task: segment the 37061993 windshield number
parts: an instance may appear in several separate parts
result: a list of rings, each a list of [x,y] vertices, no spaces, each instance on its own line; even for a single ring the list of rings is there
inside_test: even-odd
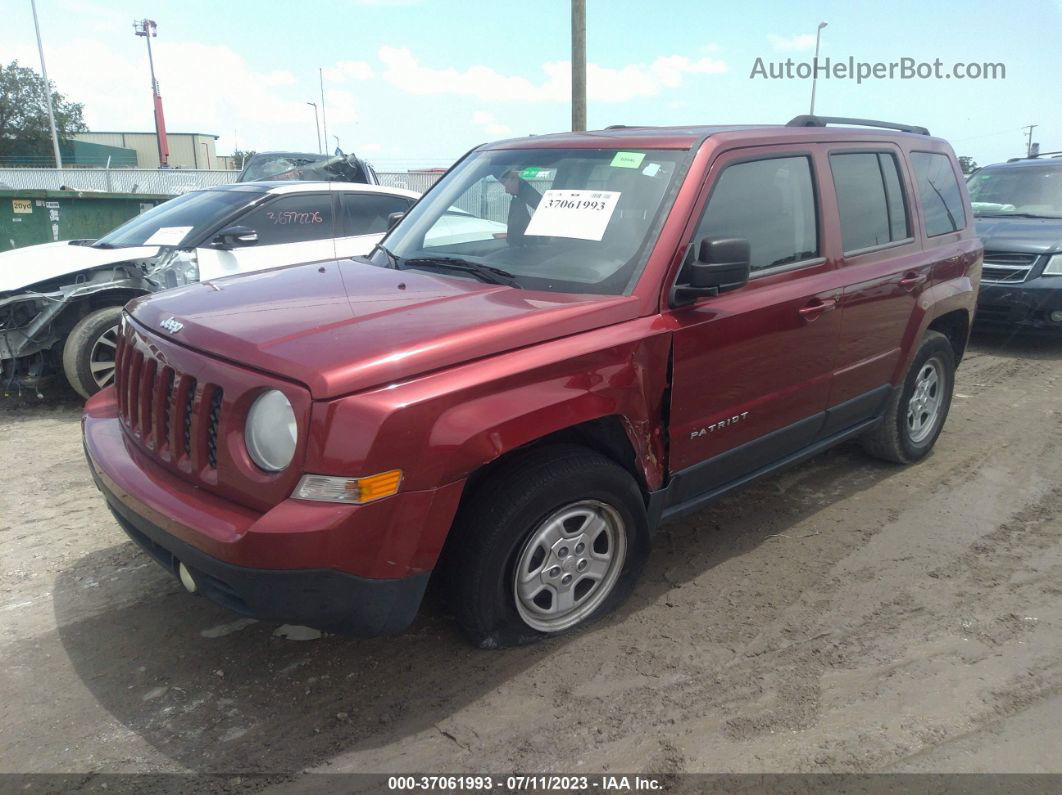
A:
[[[590,199],[586,200],[562,199],[549,199],[544,206],[548,209],[556,208],[561,209],[584,209],[602,211],[606,209],[608,204],[604,201]]]

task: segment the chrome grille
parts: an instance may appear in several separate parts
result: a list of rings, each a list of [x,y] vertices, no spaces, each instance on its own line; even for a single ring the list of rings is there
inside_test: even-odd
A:
[[[985,283],[1021,283],[1027,279],[1037,259],[1037,254],[1032,254],[990,251],[985,253],[981,281]]]

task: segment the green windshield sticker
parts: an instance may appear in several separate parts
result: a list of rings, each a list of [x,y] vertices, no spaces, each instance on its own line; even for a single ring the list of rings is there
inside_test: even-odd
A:
[[[636,168],[640,166],[645,156],[645,153],[633,152],[625,152],[621,151],[616,153],[611,163],[611,167],[630,168]]]
[[[519,177],[525,180],[534,179],[542,169],[538,167],[527,167],[519,172]]]

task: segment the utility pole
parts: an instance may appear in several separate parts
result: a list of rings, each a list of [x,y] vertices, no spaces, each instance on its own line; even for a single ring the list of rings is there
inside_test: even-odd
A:
[[[327,140],[328,136],[327,129],[327,120],[325,104],[325,97],[323,83],[323,68],[319,68],[319,75],[321,99],[321,114],[325,145],[327,145]]]
[[[155,21],[148,19],[140,19],[133,22],[135,35],[146,38],[150,70],[156,132],[160,168],[168,168],[168,159],[169,153],[162,101],[154,70],[151,38],[157,37],[157,26]]]
[[[311,101],[307,101],[306,104],[312,106],[314,109],[317,140],[318,149],[319,153],[323,153],[321,141],[320,125],[318,118],[318,107],[317,103]]]
[[[815,104],[818,67],[818,62],[821,34],[822,29],[826,27],[828,23],[824,21],[819,23],[816,34],[816,41],[815,52],[813,62],[813,77],[810,108],[810,115],[814,116],[815,110]]]
[[[1032,157],[1032,151],[1033,147],[1032,138],[1033,130],[1039,125],[1031,124],[1021,129],[1027,132],[1027,157]]]
[[[586,9],[585,0],[571,0],[571,32],[572,42],[571,46],[572,74],[572,131],[586,131]]]
[[[35,3],[35,0],[31,0],[31,5],[40,57],[44,89],[53,147],[53,152],[57,168],[62,169],[62,163],[51,95],[51,87],[46,68],[43,46]]]

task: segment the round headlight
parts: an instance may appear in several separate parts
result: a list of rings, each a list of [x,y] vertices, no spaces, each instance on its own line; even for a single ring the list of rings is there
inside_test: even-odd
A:
[[[260,395],[252,405],[246,422],[245,435],[247,450],[253,461],[264,470],[275,472],[283,470],[291,463],[297,443],[297,430],[295,414],[289,401],[280,391],[270,390]]]

